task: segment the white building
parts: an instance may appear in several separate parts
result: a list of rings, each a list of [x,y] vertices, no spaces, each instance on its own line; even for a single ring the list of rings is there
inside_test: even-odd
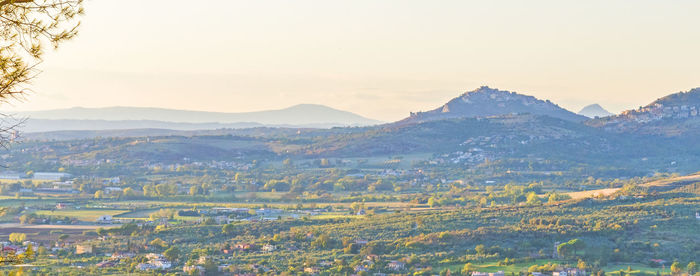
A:
[[[143,271],[148,270],[154,269],[156,268],[152,265],[147,263],[141,263],[137,265],[136,268]]]
[[[263,246],[262,249],[263,252],[272,252],[276,250],[276,246],[275,245],[267,244]]]
[[[149,261],[149,265],[150,264],[157,269],[168,269],[172,266],[171,262],[163,258],[160,258],[156,259]]]
[[[387,265],[388,268],[395,271],[402,270],[405,268],[405,264],[403,262],[395,261],[390,261]]]
[[[230,223],[234,220],[230,219],[228,216],[220,215],[222,216],[218,216],[214,217],[214,221],[215,220],[217,224],[225,224]]]
[[[67,178],[71,176],[72,175],[68,173],[56,172],[58,173],[50,172],[35,172],[33,178],[33,179],[38,180],[44,180],[57,181],[62,179],[63,178]]]
[[[95,221],[98,223],[108,223],[108,224],[113,222],[112,216],[108,215],[102,215]]]
[[[149,253],[144,256],[150,260],[157,259],[165,258],[164,257],[162,254],[155,253]]]
[[[122,192],[122,188],[120,187],[106,187],[105,186],[104,191],[107,194],[120,193]]]
[[[21,176],[19,173],[11,171],[0,172],[0,179],[7,180],[18,180],[22,177]]]

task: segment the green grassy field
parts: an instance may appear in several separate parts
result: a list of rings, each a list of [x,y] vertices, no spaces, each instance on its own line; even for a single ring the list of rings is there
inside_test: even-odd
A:
[[[619,272],[622,271],[627,275],[656,275],[657,270],[661,274],[666,274],[670,273],[670,264],[666,267],[665,271],[661,268],[652,268],[647,265],[637,264],[613,264],[603,267],[603,270],[607,272],[607,274],[611,275],[615,275],[615,274],[619,275]],[[628,270],[629,267],[632,270]]]
[[[142,209],[131,211],[125,212],[114,216],[115,219],[119,219],[123,221],[134,220],[138,221],[141,220],[150,220],[150,214],[158,211],[162,209],[171,209],[177,212],[177,208],[151,208],[147,209]],[[195,221],[201,218],[200,217],[196,217],[180,216],[176,214],[174,218],[178,220],[189,221]]]
[[[482,272],[495,272],[502,271],[508,274],[513,273],[517,274],[522,271],[527,271],[530,266],[535,265],[542,265],[550,263],[558,263],[562,262],[558,260],[546,259],[542,259],[540,260],[534,260],[530,262],[526,262],[503,266],[499,266],[497,261],[490,262],[480,263],[471,263],[472,270]],[[438,271],[448,268],[454,272],[463,270],[464,264],[451,264],[447,265],[438,267]]]
[[[268,208],[292,208],[296,207],[297,203],[256,202],[240,203],[212,202],[188,202],[160,200],[125,200],[117,202],[107,202],[102,204],[117,209],[132,209],[136,208],[141,209],[149,209],[170,208],[189,209],[195,207],[199,208],[218,207],[245,208],[261,208],[268,205]],[[423,205],[415,204],[407,202],[400,202],[392,201],[390,202],[363,202],[366,207],[405,208],[426,207]],[[325,208],[329,206],[346,208],[351,206],[353,202],[335,202],[331,203],[314,203],[315,208]],[[264,192],[266,193],[258,193],[262,196],[271,197],[278,193]],[[302,205],[308,209],[313,203],[305,203]]]
[[[328,212],[330,213],[325,213],[318,215],[314,216],[310,216],[311,219],[328,219],[347,218],[360,218],[364,216],[359,216],[351,215],[346,212]]]
[[[152,208],[148,209],[142,209],[131,211],[130,211],[115,215],[114,218],[125,219],[147,219],[151,213],[155,212],[159,210],[159,208]]]
[[[98,218],[103,215],[107,215],[114,216],[122,214],[128,212],[128,210],[110,209],[76,209],[74,210],[40,210],[36,212],[37,215],[58,216],[62,216],[73,217],[78,219],[82,221],[90,222],[94,222]]]
[[[10,184],[19,182],[23,182],[27,180],[31,181],[33,183],[41,183],[56,182],[53,180],[44,180],[26,179],[15,180],[11,179],[0,179],[0,184]]]
[[[540,259],[529,262],[518,263],[504,266],[500,265],[496,261],[479,264],[480,263],[472,263],[473,270],[481,272],[494,272],[503,271],[508,275],[511,273],[526,272],[531,266],[536,265],[540,266],[546,264],[560,264],[565,265],[569,263],[561,260],[549,259]],[[602,268],[608,275],[619,275],[619,271],[623,271],[627,275],[656,275],[657,270],[663,274],[662,268],[654,268],[641,264],[611,264]],[[461,271],[465,264],[452,264],[438,267],[438,271],[448,268],[452,271]],[[665,273],[669,273],[669,269],[667,267]],[[628,266],[632,268],[632,270],[628,270]],[[574,263],[568,265],[574,266]]]

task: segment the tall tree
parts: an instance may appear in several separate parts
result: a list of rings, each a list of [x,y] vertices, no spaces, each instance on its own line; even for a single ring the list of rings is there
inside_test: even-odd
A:
[[[681,267],[680,263],[678,261],[674,261],[671,266],[670,268],[673,275],[675,275],[680,274],[682,270]]]
[[[26,234],[22,233],[11,233],[8,238],[8,239],[10,242],[18,244],[21,243],[26,240]]]
[[[180,256],[181,254],[181,250],[176,246],[171,246],[171,247],[167,249],[163,252],[163,256],[164,256],[169,260],[172,262],[172,261],[176,261]]]
[[[687,270],[688,274],[692,275],[696,273],[698,269],[697,266],[696,262],[692,261],[690,262],[689,262],[687,266]]]
[[[225,224],[222,228],[222,233],[229,235],[233,233],[235,229],[234,225],[232,224]]]
[[[39,72],[36,67],[42,60],[44,49],[47,44],[54,48],[76,36],[79,23],[76,18],[83,13],[82,0],[0,0],[0,54],[0,105],[13,100],[21,100],[28,91],[27,85]],[[6,147],[13,137],[17,128],[22,122],[4,115],[0,123],[0,146]]]

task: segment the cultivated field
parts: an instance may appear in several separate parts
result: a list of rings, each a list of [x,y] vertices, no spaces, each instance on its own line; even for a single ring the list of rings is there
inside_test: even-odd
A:
[[[78,209],[74,210],[40,210],[35,213],[38,215],[55,216],[76,218],[82,221],[91,222],[95,222],[100,216],[104,215],[115,216],[124,213],[128,212],[130,210],[110,209]]]
[[[569,196],[573,199],[578,199],[595,197],[608,196],[616,192],[621,189],[619,188],[609,188],[605,189],[591,190],[587,191],[573,192],[565,193]]]
[[[28,225],[16,223],[2,223],[0,226],[0,239],[7,240],[11,233],[23,233],[27,235],[27,239],[33,241],[41,243],[50,243],[59,240],[59,236],[66,234],[70,237],[65,241],[70,241],[72,242],[86,240],[92,238],[85,235],[86,230],[87,231],[95,230],[99,228],[111,228],[121,226],[116,224],[110,225]]]

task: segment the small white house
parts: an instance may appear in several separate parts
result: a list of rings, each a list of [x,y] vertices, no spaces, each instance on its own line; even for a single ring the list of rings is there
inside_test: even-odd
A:
[[[113,220],[112,216],[108,215],[102,215],[95,221],[98,223],[103,223],[110,224],[114,221]]]
[[[106,187],[105,186],[104,191],[106,194],[111,194],[120,193],[122,192],[122,188],[120,187]]]
[[[172,267],[172,263],[169,261],[163,258],[157,258],[159,259],[150,260],[149,263],[150,264],[155,268],[158,269],[168,269]]]
[[[397,261],[390,261],[387,265],[388,268],[395,271],[402,270],[405,268],[405,264],[403,262]]]
[[[272,252],[276,250],[276,246],[275,245],[267,244],[263,246],[262,249],[263,252]]]

